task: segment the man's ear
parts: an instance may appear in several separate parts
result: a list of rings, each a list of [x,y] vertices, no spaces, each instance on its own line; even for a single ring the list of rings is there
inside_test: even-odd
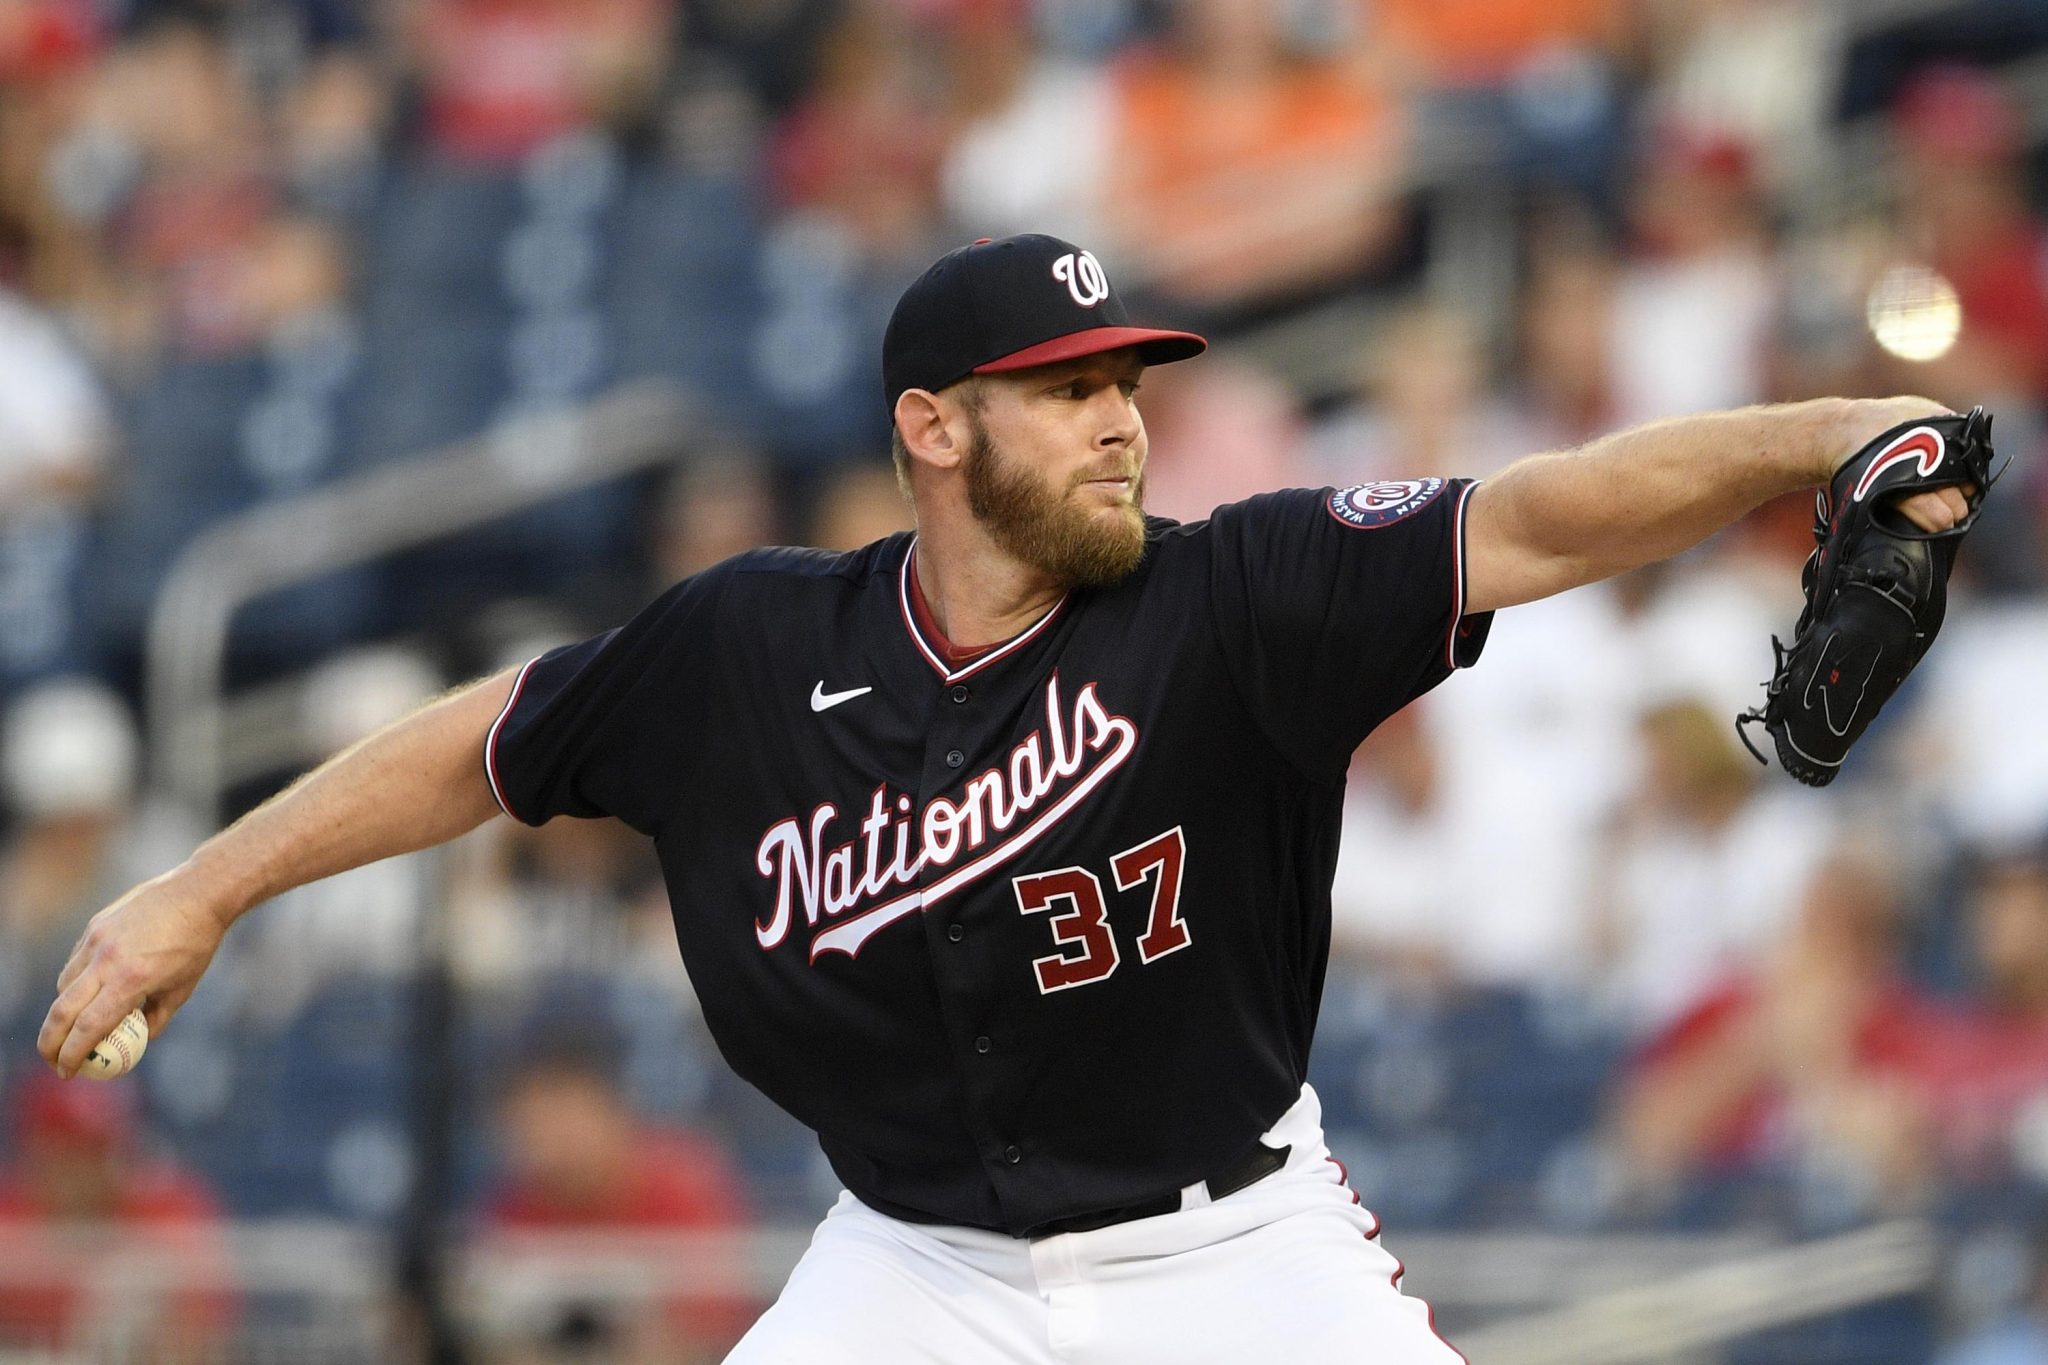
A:
[[[956,437],[943,402],[937,395],[927,390],[911,388],[898,397],[894,412],[896,427],[911,461],[946,470],[957,467],[964,455],[964,446]]]

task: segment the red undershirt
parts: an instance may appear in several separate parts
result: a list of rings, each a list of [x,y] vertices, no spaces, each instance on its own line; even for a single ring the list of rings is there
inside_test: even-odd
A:
[[[908,578],[908,595],[916,623],[928,643],[934,647],[950,668],[957,669],[998,647],[998,644],[964,647],[956,645],[949,640],[938,626],[930,610],[918,579],[913,553],[907,566]]]

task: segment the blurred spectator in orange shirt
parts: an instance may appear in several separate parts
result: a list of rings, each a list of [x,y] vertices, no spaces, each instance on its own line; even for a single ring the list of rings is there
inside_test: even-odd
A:
[[[1258,0],[1190,0],[1177,8],[1169,45],[1134,57],[1115,75],[1113,151],[1102,189],[1104,227],[1144,283],[1179,300],[1217,311],[1344,280],[1368,266],[1390,238],[1397,219],[1389,196],[1399,184],[1401,148],[1399,106],[1369,80],[1361,64],[1290,48],[1277,7]]]
[[[77,1358],[146,1360],[158,1365],[222,1358],[238,1312],[215,1199],[198,1178],[139,1149],[132,1083],[64,1082],[39,1070],[25,1079],[14,1100],[13,1123],[18,1161],[0,1174],[0,1344],[78,1352]]]
[[[1360,12],[1383,51],[1388,70],[1417,101],[1414,156],[1424,171],[1458,168],[1465,179],[1482,178],[1494,184],[1565,185],[1603,202],[1611,192],[1625,111],[1615,67],[1631,37],[1636,7],[1617,0],[1359,0]]]
[[[696,1133],[649,1123],[634,1112],[613,1078],[607,1058],[614,1050],[589,1037],[554,1040],[520,1063],[503,1098],[499,1116],[506,1168],[501,1184],[486,1202],[483,1227],[500,1236],[525,1232],[662,1233],[741,1231],[751,1219],[738,1174],[720,1147]],[[539,1355],[513,1354],[510,1360],[550,1359],[546,1349],[609,1342],[612,1360],[647,1364],[720,1359],[748,1328],[760,1306],[726,1288],[693,1287],[685,1270],[666,1278],[685,1285],[638,1312],[615,1303],[564,1302],[546,1305],[554,1314],[527,1345]]]

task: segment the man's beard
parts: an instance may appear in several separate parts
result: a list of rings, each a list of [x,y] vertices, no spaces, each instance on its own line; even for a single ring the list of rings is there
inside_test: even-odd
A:
[[[970,509],[1007,553],[1067,587],[1106,587],[1123,579],[1139,565],[1145,549],[1142,473],[1129,470],[1127,458],[1114,468],[1085,470],[1062,489],[1051,488],[1027,467],[1004,458],[977,420],[963,466]],[[1067,495],[1090,479],[1116,476],[1132,472],[1131,501],[1116,509],[1114,519],[1098,517],[1095,509],[1078,506]]]

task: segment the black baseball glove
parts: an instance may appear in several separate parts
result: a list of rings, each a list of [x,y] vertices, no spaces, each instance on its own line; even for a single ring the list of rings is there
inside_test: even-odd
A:
[[[1962,537],[1975,523],[1985,494],[1994,482],[1989,415],[1979,406],[1965,416],[1932,417],[1900,424],[1881,434],[1843,464],[1816,500],[1815,547],[1801,576],[1806,601],[1789,648],[1773,636],[1776,663],[1763,706],[1737,717],[1738,733],[1760,762],[1765,761],[1744,727],[1761,720],[1786,771],[1809,786],[1825,786],[1834,779],[1846,754],[1930,646],[1945,617],[1947,579]],[[1946,532],[1922,532],[1896,509],[1901,498],[1950,486],[1964,491],[1969,513]]]

